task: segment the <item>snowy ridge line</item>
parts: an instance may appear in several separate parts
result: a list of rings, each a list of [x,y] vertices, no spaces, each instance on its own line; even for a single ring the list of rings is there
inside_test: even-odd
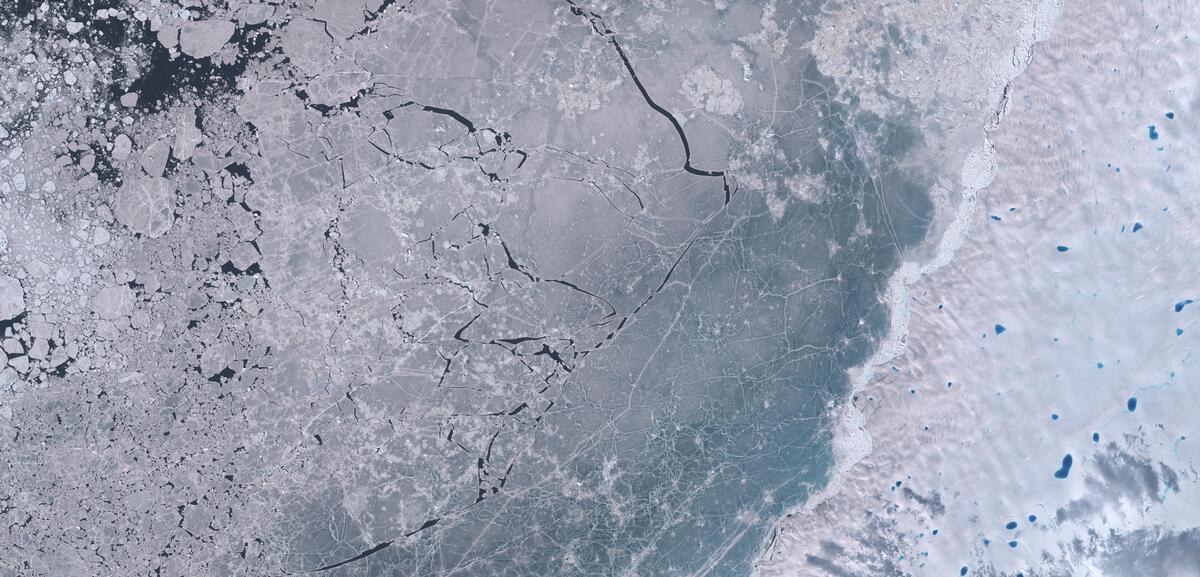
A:
[[[851,370],[851,388],[839,403],[829,407],[835,418],[832,444],[834,464],[828,483],[799,505],[789,510],[779,519],[761,547],[751,575],[761,576],[761,562],[772,557],[783,524],[788,517],[813,510],[841,492],[847,472],[873,452],[873,446],[865,416],[853,403],[853,398],[873,380],[876,367],[885,365],[905,352],[910,314],[908,286],[949,264],[969,234],[979,192],[991,184],[997,172],[995,152],[989,136],[998,129],[1009,109],[1011,84],[1028,68],[1033,56],[1033,46],[1047,38],[1061,11],[1063,0],[1043,0],[1037,7],[1033,29],[1022,46],[1014,46],[1014,73],[1003,82],[1000,100],[983,130],[983,143],[965,156],[960,177],[961,192],[959,205],[950,224],[939,240],[934,256],[925,263],[904,262],[890,278],[885,296],[891,311],[889,330],[872,355],[863,365]]]

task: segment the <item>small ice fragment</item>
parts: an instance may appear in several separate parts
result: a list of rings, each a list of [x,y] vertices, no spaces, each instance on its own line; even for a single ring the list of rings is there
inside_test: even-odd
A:
[[[125,285],[116,285],[103,288],[92,298],[91,305],[93,311],[102,319],[111,321],[126,315],[132,311],[134,300],[134,295],[131,289]]]
[[[15,318],[25,312],[25,305],[23,289],[19,281],[15,278],[4,275],[0,275],[0,321],[6,321]]]
[[[97,227],[94,232],[92,242],[93,246],[102,246],[108,243],[111,239],[111,235],[105,228]]]
[[[239,10],[238,19],[243,26],[253,26],[261,24],[267,21],[274,14],[274,7],[266,4],[260,4],[256,5],[248,5],[244,6]]]
[[[185,161],[190,159],[204,137],[196,125],[197,112],[192,108],[185,108],[176,119],[176,134],[172,152],[178,160]]]
[[[10,366],[20,373],[27,373],[29,369],[29,360],[27,356],[17,356],[19,357],[9,359],[8,362]]]
[[[127,92],[120,97],[120,103],[123,107],[130,108],[136,106],[138,102],[139,98],[139,93],[135,92]]]
[[[142,168],[149,176],[156,177],[162,176],[165,170],[170,154],[170,146],[165,139],[156,142],[147,147],[142,151],[140,164]]]
[[[133,144],[130,138],[124,134],[119,134],[114,140],[112,156],[115,160],[122,161],[128,159],[132,151],[132,146]]]
[[[31,360],[45,360],[49,355],[49,343],[44,339],[35,339],[32,344],[27,354]]]
[[[137,178],[123,185],[117,193],[117,200],[114,207],[117,219],[133,232],[155,239],[167,232],[172,226],[174,219],[174,187],[169,180],[159,177]]]
[[[186,23],[182,26],[179,37],[180,48],[183,53],[194,58],[205,58],[216,54],[232,36],[236,28],[232,22],[223,20],[202,20],[204,21],[190,22]]]
[[[169,49],[176,47],[178,45],[179,35],[179,27],[167,25],[157,31],[156,38],[163,47]]]
[[[243,242],[235,247],[231,260],[234,265],[240,270],[244,271],[249,269],[253,265],[258,262],[261,256],[253,244]]]

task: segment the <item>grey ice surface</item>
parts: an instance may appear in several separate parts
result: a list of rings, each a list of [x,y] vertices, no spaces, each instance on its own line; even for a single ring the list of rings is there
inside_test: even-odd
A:
[[[774,543],[780,520],[827,486],[835,466],[833,409],[851,397],[852,370],[870,360],[894,324],[887,289],[901,264],[930,257],[958,207],[963,159],[997,123],[1043,2],[941,2],[465,0],[80,0],[64,3],[0,4],[0,328],[6,360],[0,380],[0,575],[750,575]],[[1115,452],[1103,463],[1117,471],[1152,466]],[[1123,494],[1160,498],[1158,487],[1113,484]]]

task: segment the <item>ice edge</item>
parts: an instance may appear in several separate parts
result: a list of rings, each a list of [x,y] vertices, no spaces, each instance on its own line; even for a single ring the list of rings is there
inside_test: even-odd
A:
[[[772,557],[784,522],[790,516],[812,510],[841,492],[847,472],[873,452],[872,441],[866,427],[866,417],[853,403],[853,397],[874,379],[876,367],[882,366],[904,353],[908,334],[909,308],[908,286],[950,263],[970,231],[972,217],[976,209],[978,193],[992,183],[997,169],[994,150],[990,137],[1000,126],[1009,109],[1011,84],[1027,69],[1033,57],[1033,49],[1036,44],[1046,40],[1061,11],[1063,0],[1044,0],[1037,5],[1031,31],[1018,46],[1014,46],[1014,72],[1006,79],[997,78],[997,84],[1003,84],[999,102],[983,130],[982,144],[968,153],[964,159],[960,180],[961,192],[959,205],[950,224],[940,238],[934,256],[924,263],[904,262],[891,277],[885,295],[891,314],[889,330],[872,355],[864,364],[850,371],[851,388],[831,410],[834,420],[832,448],[834,460],[833,469],[825,486],[775,521],[774,528],[763,542],[752,575],[760,576],[762,563]]]

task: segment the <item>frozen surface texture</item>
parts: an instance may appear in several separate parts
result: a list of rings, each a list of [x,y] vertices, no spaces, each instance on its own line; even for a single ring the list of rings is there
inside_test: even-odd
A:
[[[1198,306],[1195,179],[1189,175],[1198,110],[1189,71],[1197,12],[1185,4],[980,1],[198,0],[0,1],[0,575],[640,576],[1058,574],[1195,574],[1200,540],[1192,438],[1197,398],[1186,373]]]

